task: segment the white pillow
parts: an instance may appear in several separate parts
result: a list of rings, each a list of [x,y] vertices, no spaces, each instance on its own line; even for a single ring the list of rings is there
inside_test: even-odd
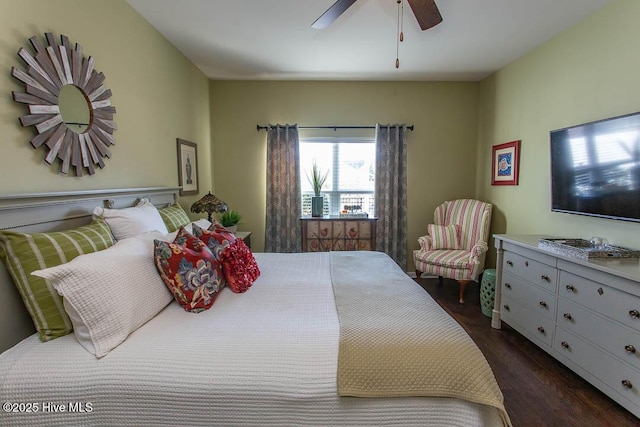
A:
[[[153,231],[157,231],[163,234],[167,234],[168,230],[157,209],[148,199],[142,199],[135,207],[120,209],[110,209],[99,207],[94,208],[93,214],[98,217],[102,217],[109,226],[116,240],[120,240]]]
[[[47,279],[50,283],[63,298],[65,309],[71,320],[76,337],[83,347],[100,358],[123,342],[127,336],[152,318],[173,300],[156,269],[153,256],[153,240],[163,238],[160,233],[155,232],[119,241],[108,249],[80,256],[67,263],[55,267],[34,271],[33,275]]]

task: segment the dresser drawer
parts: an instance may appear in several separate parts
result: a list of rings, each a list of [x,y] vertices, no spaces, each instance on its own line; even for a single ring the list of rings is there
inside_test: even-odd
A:
[[[605,316],[618,321],[628,326],[640,331],[640,298],[622,291],[564,271],[560,273],[559,289],[558,294],[563,297],[592,309]]]
[[[602,350],[560,327],[556,327],[553,347],[556,351],[607,385],[611,390],[602,390],[611,396],[611,391],[622,397],[627,399],[636,405],[640,405],[640,371],[620,361]],[[618,400],[614,394],[614,399]]]
[[[625,326],[599,315],[584,307],[562,298],[558,298],[557,325],[576,334],[599,346],[606,351],[640,369],[640,332]]]
[[[303,252],[336,251],[376,250],[376,218],[360,219],[351,219],[326,217],[324,218],[301,218],[301,246]]]
[[[512,299],[507,295],[503,295],[501,310],[501,319],[530,339],[537,341],[538,345],[545,345],[550,348],[553,342],[554,320],[545,317],[541,317],[529,308]]]
[[[502,278],[502,295],[507,296],[511,299],[515,300],[531,309],[535,312],[551,319],[555,319],[556,313],[556,296],[538,287],[533,285],[517,276],[504,272]]]
[[[505,252],[503,262],[503,271],[515,275],[541,287],[554,294],[557,292],[557,282],[558,270],[554,267],[526,257],[510,252]]]

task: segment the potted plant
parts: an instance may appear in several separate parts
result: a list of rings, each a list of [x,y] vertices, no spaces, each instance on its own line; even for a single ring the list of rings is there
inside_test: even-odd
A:
[[[314,192],[314,196],[312,198],[312,217],[319,217],[323,216],[323,198],[321,195],[321,190],[328,176],[328,170],[323,174],[320,170],[315,159],[314,159],[311,172],[311,176],[305,172],[309,181],[312,186]]]
[[[232,210],[228,210],[223,213],[220,217],[220,221],[223,227],[227,228],[231,232],[235,234],[237,230],[237,225],[242,218],[238,211]]]

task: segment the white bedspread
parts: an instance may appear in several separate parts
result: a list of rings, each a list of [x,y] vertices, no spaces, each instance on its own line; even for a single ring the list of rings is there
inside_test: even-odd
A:
[[[294,425],[324,426],[333,425],[426,425],[449,426],[503,425],[499,413],[493,408],[450,398],[360,398],[338,397],[336,387],[339,327],[331,283],[328,253],[276,254],[254,254],[263,273],[246,294],[235,294],[225,288],[210,310],[199,314],[187,313],[174,302],[131,335],[126,341],[102,359],[97,359],[78,344],[73,334],[42,344],[35,334],[0,356],[0,402],[38,404],[38,413],[0,413],[0,425],[59,426],[82,425],[170,425],[271,426]],[[80,408],[86,409],[82,414],[67,411]],[[50,412],[63,407],[67,412]]]

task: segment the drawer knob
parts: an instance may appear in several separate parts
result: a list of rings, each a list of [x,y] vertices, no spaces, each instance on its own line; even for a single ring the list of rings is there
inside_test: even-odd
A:
[[[563,317],[565,317],[563,318],[570,321],[573,320],[572,315],[569,313],[564,313]]]
[[[603,295],[604,291],[602,287],[599,287],[597,291],[597,293],[601,296]]]
[[[631,382],[631,381],[624,379],[626,380],[622,380],[622,384],[625,388],[630,389],[634,388]]]
[[[505,304],[504,306],[503,304],[503,308],[508,311],[510,311],[510,309],[509,305]]]
[[[542,275],[541,278],[541,280],[547,282],[551,282],[550,277],[546,275]]]
[[[640,313],[639,311],[634,309],[635,310],[630,310],[629,313],[630,317],[636,319],[640,318]]]
[[[506,260],[506,264],[511,267],[513,267],[513,265],[514,265],[512,261],[508,260],[507,262]]]
[[[636,350],[634,346],[632,345],[627,345],[624,347],[626,352],[631,354],[635,354],[636,352]]]
[[[545,329],[542,327],[538,327],[537,329],[539,333],[543,334],[545,333]]]
[[[566,289],[571,292],[575,293],[576,292],[576,288],[573,285],[569,284],[571,285],[566,285]]]
[[[561,345],[564,349],[569,349],[570,346],[569,346],[568,342],[564,341],[563,342],[562,340]]]
[[[508,289],[512,289],[512,287],[509,283],[505,283],[505,287]]]
[[[524,262],[525,267],[528,267],[529,266],[529,262],[527,261]]]
[[[547,308],[547,306],[548,306],[546,302],[542,301],[540,301],[539,304],[542,307]]]

